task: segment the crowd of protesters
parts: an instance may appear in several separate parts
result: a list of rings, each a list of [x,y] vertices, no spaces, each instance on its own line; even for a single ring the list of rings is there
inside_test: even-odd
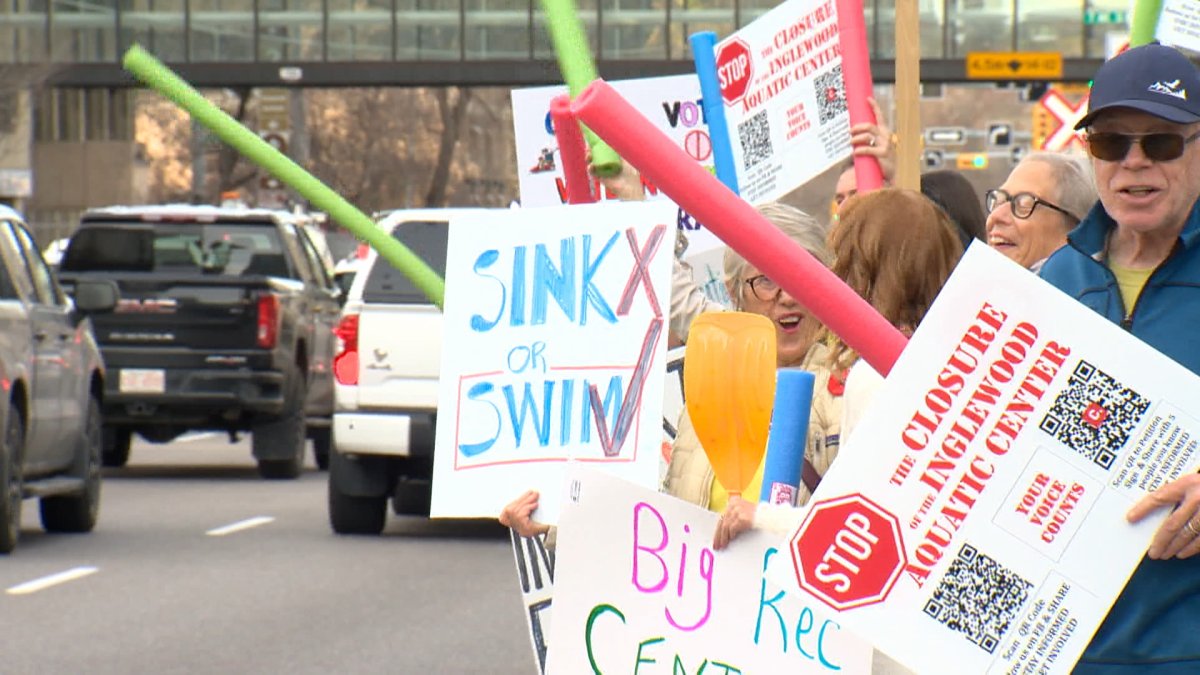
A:
[[[968,244],[979,239],[1195,373],[1200,374],[1200,342],[1191,333],[1200,310],[1200,143],[1200,69],[1174,48],[1153,44],[1131,49],[1105,63],[1095,75],[1086,116],[1079,123],[1091,162],[1063,154],[1033,152],[1022,159],[1003,183],[979,196],[963,176],[948,170],[924,175],[920,193],[891,187],[859,195],[853,169],[848,165],[837,181],[828,236],[814,219],[795,209],[771,203],[758,210],[835,273],[903,333],[914,331]],[[1200,474],[1191,473],[1167,484],[1138,502],[1126,516],[1133,523],[1163,509],[1172,512],[1158,530],[1147,554],[1089,645],[1075,671],[1083,674],[1200,673]],[[796,365],[815,372],[817,381],[798,504],[805,503],[884,379],[806,312],[797,300],[731,250],[724,259],[725,282],[735,309],[765,315],[775,323],[780,367]],[[737,545],[735,537],[753,527],[784,531],[797,526],[799,510],[729,497],[715,478],[685,414],[669,465],[666,491],[722,515],[713,539],[716,549]],[[677,262],[672,305],[672,333],[685,341],[688,324],[699,312],[725,309],[702,298],[683,262]],[[893,174],[895,139],[885,126],[861,123],[851,129],[854,154],[879,158],[885,181]],[[500,521],[527,536],[547,531],[531,519],[538,495],[530,491],[506,508]],[[876,658],[875,672],[895,672],[900,666]]]

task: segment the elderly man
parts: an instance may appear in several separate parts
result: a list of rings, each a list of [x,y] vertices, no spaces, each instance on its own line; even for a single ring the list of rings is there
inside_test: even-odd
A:
[[[1095,76],[1088,112],[1076,128],[1085,128],[1100,200],[1068,238],[1068,244],[1052,255],[1041,272],[1042,277],[1192,371],[1200,373],[1200,344],[1194,333],[1200,306],[1200,149],[1200,71],[1177,50],[1155,44],[1132,49],[1103,64]],[[1138,521],[1153,513],[1171,512],[1153,538],[1147,558],[1142,561],[1088,647],[1075,673],[1200,673],[1200,556],[1200,474],[1186,474],[1143,498],[1128,512],[1129,521]]]
[[[1097,195],[1090,169],[1085,163],[1069,155],[1046,152],[1035,152],[1025,156],[999,188],[987,191],[985,197],[987,241],[989,245],[1024,267],[1037,272],[1048,257],[1066,243],[1068,233],[1096,203]]]

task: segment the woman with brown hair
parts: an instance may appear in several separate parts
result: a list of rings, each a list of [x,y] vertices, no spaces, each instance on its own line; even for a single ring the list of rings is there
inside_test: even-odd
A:
[[[916,191],[886,188],[848,198],[829,236],[829,249],[833,259],[832,270],[898,329],[911,336],[961,256],[962,248],[955,226],[941,208]],[[846,439],[883,379],[837,336],[825,330],[824,341],[830,346],[828,362],[834,373],[850,368],[842,403],[841,438]],[[787,533],[799,525],[800,509],[759,504],[732,498],[715,532],[714,547],[723,549],[733,537],[752,527]]]
[[[956,226],[943,209],[917,192],[899,189],[883,189],[857,197],[848,202],[837,225],[830,233],[830,249],[835,259],[831,269],[891,323],[907,335],[912,335],[962,255],[962,246]],[[836,336],[828,334],[832,344],[831,359],[835,369],[853,366],[847,379],[841,430],[844,439],[849,436],[883,379]]]

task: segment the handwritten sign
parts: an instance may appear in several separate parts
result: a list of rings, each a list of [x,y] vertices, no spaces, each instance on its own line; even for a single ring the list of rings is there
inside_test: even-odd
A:
[[[512,99],[520,199],[525,208],[566,204],[566,188],[549,112],[550,102],[555,96],[567,93],[567,87],[559,86],[513,89]],[[698,78],[693,74],[614,81],[610,84],[624,97],[701,165],[713,171],[712,150],[703,109]],[[699,253],[720,246],[720,241],[709,231],[681,210],[676,211],[675,223],[689,236],[689,253]],[[651,200],[668,200],[653,184],[643,179],[644,195]],[[592,191],[605,199],[615,199],[595,179]]]
[[[769,560],[784,555],[775,549],[776,538],[757,531],[738,540],[739,546],[718,553],[709,548],[718,516],[694,505],[636,486],[577,464],[570,475],[570,500],[564,505],[559,534],[554,618],[547,673],[601,672],[607,674],[658,673],[870,673],[871,649],[816,604],[783,592],[763,576]]]
[[[753,204],[771,201],[799,187],[829,167],[849,156],[849,121],[841,65],[835,4],[833,0],[786,0],[717,45],[717,65],[741,196]]]
[[[1141,497],[1200,463],[1200,378],[985,246],[972,245],[821,484],[802,525],[787,541],[786,561],[768,573],[787,589],[841,610],[836,619],[920,673],[1069,673],[1141,558],[1165,512],[1138,525],[1127,525],[1124,515]]]
[[[547,634],[550,622],[554,584],[555,555],[545,547],[543,537],[523,537],[514,530],[510,530],[510,536],[513,547],[515,564],[533,650],[540,672],[544,673],[548,651]]]
[[[451,221],[447,258],[447,281],[432,503],[434,517],[494,517],[522,490],[533,487],[543,492],[538,520],[555,523],[564,462],[570,458],[596,463],[639,484],[653,486],[658,473],[669,285],[673,207],[664,201],[512,210],[465,216]]]

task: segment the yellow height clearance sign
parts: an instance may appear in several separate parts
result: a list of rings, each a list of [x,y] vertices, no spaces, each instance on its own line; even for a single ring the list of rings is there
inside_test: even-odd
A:
[[[1034,80],[1054,80],[1061,79],[1063,75],[1063,63],[1061,53],[1053,52],[968,52],[966,59],[966,75],[968,79],[999,80],[1029,79]]]

